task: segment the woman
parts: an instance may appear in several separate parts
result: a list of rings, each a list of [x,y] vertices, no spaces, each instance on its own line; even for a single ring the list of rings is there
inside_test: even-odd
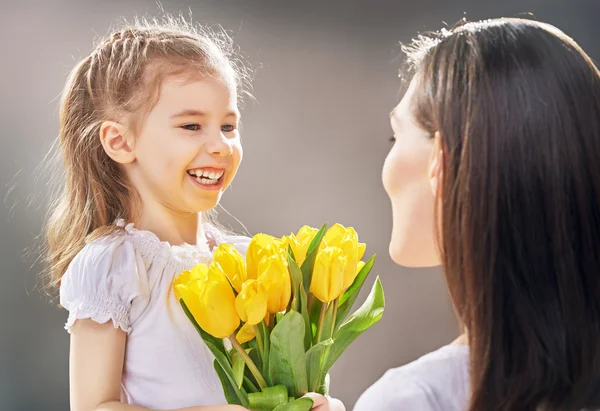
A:
[[[451,299],[466,332],[461,339],[406,366],[389,371],[360,398],[354,410],[562,411],[600,408],[600,72],[580,47],[558,29],[546,24],[520,19],[500,19],[466,24],[433,37],[419,37],[407,51],[414,74],[407,92],[390,117],[396,141],[384,165],[383,182],[392,203],[394,223],[389,253],[397,264],[419,267],[442,264]]]

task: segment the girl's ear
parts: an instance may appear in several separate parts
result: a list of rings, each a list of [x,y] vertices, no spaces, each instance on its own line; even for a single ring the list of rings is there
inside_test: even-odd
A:
[[[434,147],[432,151],[428,173],[429,180],[433,195],[436,197],[438,196],[439,182],[442,181],[443,171],[442,166],[443,156],[443,152],[441,146],[441,136],[438,130],[434,135]]]
[[[119,123],[111,121],[104,121],[100,128],[100,140],[105,151],[109,157],[118,163],[123,164],[132,163],[136,158],[134,148],[133,139],[125,126]]]

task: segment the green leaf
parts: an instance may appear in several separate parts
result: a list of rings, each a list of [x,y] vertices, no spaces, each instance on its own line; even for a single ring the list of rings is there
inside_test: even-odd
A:
[[[217,374],[221,382],[225,398],[229,404],[236,404],[248,408],[248,403],[246,397],[240,396],[240,392],[243,392],[244,395],[247,395],[237,387],[233,385],[230,379],[228,378],[227,373],[223,368],[217,359],[214,360],[214,367]]]
[[[216,338],[207,333],[200,327],[182,299],[179,301],[184,311],[202,338],[204,342],[215,357],[215,363],[219,367],[215,366],[215,370],[219,375],[224,391],[230,390],[229,395],[234,395],[236,402],[229,402],[236,404],[241,405],[247,408],[248,404],[247,393],[238,387],[236,381],[233,371],[232,366],[222,340]]]
[[[212,336],[202,329],[197,322],[189,310],[182,298],[180,303],[186,315],[193,325],[204,341],[208,343],[210,342],[213,347],[217,349],[221,352],[226,356],[228,356],[227,351],[223,343],[223,340]]]
[[[305,334],[305,321],[300,313],[293,311],[289,311],[277,324],[272,331],[270,339],[271,343],[269,357],[269,375],[273,384],[282,384],[286,386],[288,390],[288,394],[293,397],[298,397],[307,393],[308,385],[306,371],[306,359],[303,341]]]
[[[288,393],[285,385],[278,385],[273,387],[267,387],[260,392],[252,393],[248,395],[249,401],[249,406],[251,410],[265,409],[270,410],[282,404],[286,404],[288,401]]]
[[[232,367],[235,380],[238,388],[242,388],[243,379],[244,377],[245,363],[243,359],[238,352],[235,352],[232,357]]]
[[[295,256],[293,252],[293,251],[292,247],[288,245],[288,255],[295,261],[296,261]]]
[[[299,296],[300,294],[300,300],[301,314],[305,324],[304,347],[305,351],[309,349],[312,345],[312,339],[313,337],[309,314],[307,306],[308,300],[306,293],[303,287],[301,286]]]
[[[312,409],[314,403],[311,398],[306,397],[304,398],[300,398],[278,406],[272,411],[308,411]]]
[[[249,351],[249,355],[254,364],[261,364],[258,352],[258,345],[255,338],[247,343],[252,349]],[[259,385],[257,381],[255,377],[247,366],[245,369],[245,375],[257,388]],[[269,385],[268,375],[262,375],[267,381]]]
[[[312,341],[311,330],[307,307],[308,301],[307,295],[303,285],[303,279],[301,270],[294,259],[288,258],[289,267],[291,279],[292,279],[293,301],[291,305],[292,309],[301,313],[305,321],[305,336],[304,340],[305,344],[305,350],[310,348]]]
[[[277,313],[276,313],[275,317],[276,323],[280,323],[278,322],[283,318],[286,313],[284,312],[279,312]]]
[[[259,390],[253,382],[245,375],[244,374],[243,381],[243,387],[244,389],[248,394],[258,392]]]
[[[310,322],[312,327],[311,334],[313,338],[316,336],[317,328],[319,321],[321,308],[323,303],[319,300],[313,295],[313,298],[309,314],[310,318]]]
[[[292,287],[292,298],[291,309],[296,311],[301,312],[300,301],[299,297],[298,292],[302,286],[302,282],[303,280],[302,276],[302,272],[293,258],[293,254],[290,246],[288,257],[288,267],[291,279]]]
[[[373,255],[365,264],[361,270],[360,270],[351,286],[344,292],[340,299],[336,318],[335,331],[339,328],[340,324],[344,321],[351,310],[354,303],[358,297],[364,283],[374,264],[376,255]]]
[[[313,346],[306,354],[306,360],[308,384],[308,392],[316,392],[322,394],[326,394],[318,391],[324,383],[327,372],[325,369],[327,357],[333,341],[332,339],[328,339]]]
[[[380,281],[379,277],[377,277],[370,293],[363,305],[343,323],[334,336],[334,342],[330,350],[325,368],[327,372],[331,367],[349,345],[361,334],[367,329],[380,320],[383,314],[385,303],[383,288]]]
[[[303,276],[303,285],[306,293],[308,294],[310,287],[313,269],[319,247],[323,237],[325,234],[327,229],[327,225],[325,223],[313,238],[307,250],[307,254],[305,260],[302,265],[301,269]]]
[[[330,303],[326,310],[321,333],[321,341],[325,340],[333,337],[334,327],[334,320],[333,315],[334,309],[334,304],[339,304],[335,302]],[[320,341],[316,341],[318,344]]]
[[[267,383],[270,384],[268,376],[268,365],[270,345],[270,332],[264,321],[261,321],[258,325],[259,332],[261,333],[263,343],[262,367],[262,372],[263,376],[267,376]]]

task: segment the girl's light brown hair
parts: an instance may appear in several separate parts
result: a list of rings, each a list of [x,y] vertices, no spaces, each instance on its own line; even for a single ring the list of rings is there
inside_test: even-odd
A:
[[[222,30],[210,30],[193,25],[182,18],[166,17],[162,20],[136,20],[131,24],[125,23],[108,37],[100,41],[90,55],[79,62],[71,72],[62,95],[60,106],[60,130],[53,160],[62,164],[58,196],[51,202],[50,213],[45,226],[47,267],[50,286],[57,286],[71,261],[86,243],[118,229],[113,223],[120,218],[131,221],[135,218],[134,209],[136,194],[118,165],[108,157],[101,144],[99,133],[101,124],[105,121],[125,122],[134,135],[157,100],[161,81],[167,76],[182,75],[201,78],[218,76],[235,88],[238,98],[243,95],[248,78],[246,70],[238,58],[230,37]]]

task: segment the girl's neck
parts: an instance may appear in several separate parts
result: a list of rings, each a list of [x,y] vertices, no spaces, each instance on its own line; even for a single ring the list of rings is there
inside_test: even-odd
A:
[[[204,233],[201,222],[201,213],[194,213],[185,215],[173,213],[165,210],[160,210],[163,212],[147,212],[142,212],[136,222],[136,228],[149,231],[155,234],[161,241],[165,241],[174,246],[181,245],[185,243],[192,245],[199,245],[205,243],[206,239]]]

